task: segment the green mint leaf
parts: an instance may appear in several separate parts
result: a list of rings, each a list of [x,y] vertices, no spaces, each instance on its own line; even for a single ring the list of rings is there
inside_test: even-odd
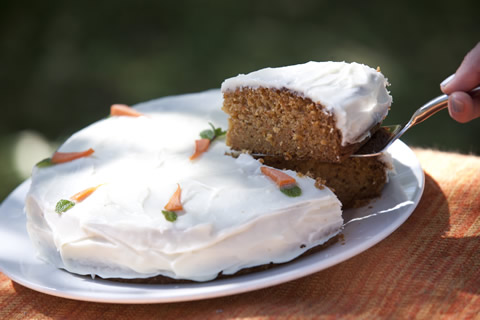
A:
[[[54,164],[51,162],[51,158],[48,158],[44,159],[37,163],[36,165],[38,168],[42,168],[51,166]]]
[[[209,122],[209,124],[211,127],[214,133],[214,138],[222,136],[226,134],[226,131],[224,131],[220,128],[215,128],[213,124]]]
[[[288,186],[281,188],[280,189],[281,192],[290,197],[297,197],[301,195],[302,194],[302,190],[296,184],[292,186]]]
[[[224,131],[220,128],[215,128],[213,124],[209,122],[211,129],[208,129],[204,130],[200,133],[200,137],[204,139],[209,139],[211,142],[218,137],[222,136],[226,134],[226,131]]]
[[[224,131],[220,128],[216,128],[214,132],[215,132],[215,136],[218,137],[220,137],[226,134],[226,131]]]
[[[176,221],[177,218],[177,214],[173,211],[162,210],[162,212],[166,220],[172,222]]]
[[[215,138],[215,134],[214,131],[213,131],[209,129],[205,129],[207,130],[203,130],[200,134],[200,137],[204,139],[214,140],[213,139]]]
[[[74,206],[75,206],[75,203],[71,201],[62,199],[63,200],[58,201],[56,205],[55,212],[57,212],[59,214],[66,212]]]

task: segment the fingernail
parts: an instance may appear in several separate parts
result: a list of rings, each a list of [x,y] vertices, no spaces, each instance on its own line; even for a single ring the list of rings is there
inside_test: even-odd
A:
[[[457,114],[458,114],[462,113],[464,109],[464,105],[460,100],[453,98],[450,101],[452,111]]]
[[[447,86],[446,85],[452,81],[455,76],[455,74],[453,74],[451,75],[441,82],[440,86],[443,87]]]

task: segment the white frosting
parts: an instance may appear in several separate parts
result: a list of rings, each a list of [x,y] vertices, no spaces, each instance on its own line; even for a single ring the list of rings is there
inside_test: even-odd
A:
[[[163,98],[138,105],[137,109],[147,115],[143,117],[112,117],[99,121],[76,133],[63,144],[59,150],[64,152],[77,151],[93,148],[95,152],[92,156],[45,168],[35,168],[32,177],[32,185],[26,199],[27,229],[41,259],[74,273],[97,275],[102,277],[143,278],[158,275],[201,281],[213,279],[220,272],[231,274],[242,268],[274,262],[278,263],[289,261],[314,246],[321,244],[339,232],[343,222],[339,202],[329,189],[320,190],[314,187],[314,179],[296,176],[293,171],[285,171],[295,177],[303,192],[300,197],[291,198],[280,192],[276,185],[260,172],[261,163],[246,154],[235,159],[224,154],[229,150],[222,139],[215,140],[209,150],[194,161],[189,160],[200,131],[209,128],[208,121],[226,130],[227,116],[221,111],[222,99],[220,91],[215,90],[197,94]],[[184,210],[173,223],[166,220],[161,212],[179,183],[181,187]],[[85,189],[103,184],[89,197],[61,215],[54,211],[57,202]]]
[[[395,174],[397,173],[394,165],[393,158],[392,154],[387,150],[385,151],[379,155],[377,159],[382,162],[385,166],[386,178],[386,183],[388,183],[390,174],[396,175]]]
[[[279,89],[287,89],[324,106],[336,118],[336,125],[342,134],[342,145],[351,144],[361,141],[368,135],[368,131],[375,125],[384,119],[392,102],[392,98],[386,88],[388,84],[387,79],[378,71],[362,64],[341,62],[308,62],[308,63],[283,67],[262,69],[248,74],[242,74],[224,81],[221,88],[222,92],[230,91],[245,87],[255,89],[261,87]]]

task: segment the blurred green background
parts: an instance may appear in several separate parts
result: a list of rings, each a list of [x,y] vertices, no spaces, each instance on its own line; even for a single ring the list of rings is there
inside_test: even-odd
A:
[[[387,1],[355,1],[346,6],[344,1],[120,1],[19,1],[7,0],[0,3],[0,87],[2,101],[0,119],[0,202],[22,181],[28,177],[33,164],[48,155],[73,132],[106,115],[112,102],[131,104],[159,97],[218,88],[225,78],[269,66],[281,66],[316,60],[354,61],[380,67],[391,83],[390,89],[394,102],[385,124],[404,123],[423,103],[440,94],[439,83],[455,71],[464,56],[480,39],[480,1],[405,1],[392,3]],[[410,145],[466,153],[480,154],[480,119],[464,125],[453,122],[445,110],[409,132],[402,139]]]

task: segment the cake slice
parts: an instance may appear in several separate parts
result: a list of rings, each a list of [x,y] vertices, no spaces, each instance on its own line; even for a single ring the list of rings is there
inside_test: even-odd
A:
[[[342,210],[364,206],[374,199],[380,196],[385,185],[388,181],[388,173],[393,169],[392,158],[387,152],[379,156],[362,158],[352,157],[347,159],[341,163],[333,163],[321,162],[313,160],[287,160],[277,157],[264,157],[264,164],[281,169],[287,169],[302,173],[317,180],[317,186],[321,187],[324,185],[330,188],[336,195],[342,204]]]
[[[229,116],[229,127],[226,144],[237,150],[244,150],[292,159],[312,159],[324,162],[341,162],[359,149],[379,126],[387,114],[392,100],[386,88],[388,82],[381,72],[361,64],[340,62],[309,62],[304,64],[275,68],[267,68],[225,80],[221,87],[224,97],[223,109]]]

